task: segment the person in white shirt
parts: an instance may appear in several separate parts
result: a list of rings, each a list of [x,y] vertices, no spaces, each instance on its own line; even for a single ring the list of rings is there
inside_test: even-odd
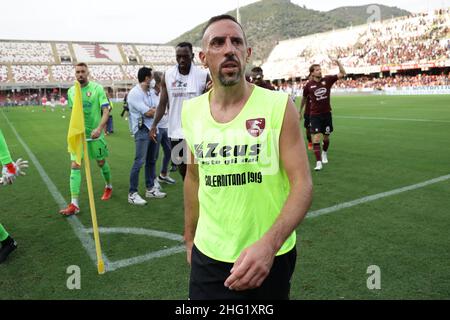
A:
[[[171,140],[172,150],[172,162],[177,165],[183,180],[186,174],[186,167],[185,154],[183,151],[186,147],[183,133],[181,125],[181,113],[183,101],[189,99],[196,97],[202,94],[206,91],[210,79],[207,70],[197,66],[192,63],[194,56],[191,42],[181,42],[176,47],[176,57],[177,65],[166,71],[161,82],[160,102],[157,108],[153,124],[150,131],[150,136],[155,142],[157,137],[157,126],[164,115],[167,107],[169,108],[168,117],[168,135]]]
[[[155,155],[155,162],[156,164],[159,155],[160,145],[163,150],[163,156],[161,169],[160,173],[157,178],[157,182],[161,183],[174,184],[176,181],[169,176],[168,170],[168,166],[171,159],[171,144],[170,140],[168,136],[168,109],[157,126],[157,151]],[[150,92],[151,102],[158,106],[160,100],[161,82],[164,73],[157,71],[153,73],[153,78],[150,84]]]
[[[146,191],[145,196],[148,198],[164,198],[167,194],[160,191],[155,181],[155,159],[154,155],[157,151],[157,144],[149,136],[149,131],[152,125],[155,109],[152,105],[149,94],[150,84],[152,77],[152,69],[143,67],[138,70],[138,79],[139,83],[129,92],[128,97],[129,114],[130,125],[135,141],[136,150],[134,162],[130,174],[130,185],[128,197],[128,203],[136,205],[144,205],[148,202],[142,198],[138,192],[139,176],[141,167],[145,164],[145,173]]]

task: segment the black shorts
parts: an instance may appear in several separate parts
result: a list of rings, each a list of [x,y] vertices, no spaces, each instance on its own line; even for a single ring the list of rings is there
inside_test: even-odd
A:
[[[311,125],[310,120],[310,116],[308,115],[304,115],[304,127],[305,129],[309,129]]]
[[[318,115],[311,115],[310,118],[310,130],[311,134],[316,134],[321,133],[327,135],[331,134],[333,131],[332,117],[331,112],[330,112]]]
[[[260,287],[253,289],[242,291],[229,290],[224,284],[225,280],[229,277],[233,264],[222,262],[209,258],[198,250],[194,244],[192,251],[191,262],[191,270],[189,288],[189,298],[192,300],[233,300],[237,299],[256,300],[288,300],[290,291],[292,274],[295,268],[297,253],[295,247],[288,253],[275,257],[274,262],[269,274]]]

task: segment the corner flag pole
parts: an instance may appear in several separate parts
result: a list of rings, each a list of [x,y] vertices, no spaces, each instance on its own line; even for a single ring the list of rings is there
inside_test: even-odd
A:
[[[102,254],[99,234],[98,227],[94,197],[93,190],[89,158],[88,153],[86,138],[85,133],[84,135],[83,143],[84,153],[85,170],[88,192],[90,209],[92,221],[93,229],[97,258],[97,266],[99,274],[105,274],[105,268],[103,259]]]
[[[99,234],[94,200],[90,164],[86,138],[84,119],[81,87],[79,82],[75,81],[74,89],[75,89],[74,99],[67,140],[68,140],[68,151],[72,154],[74,154],[76,159],[75,162],[80,165],[82,161],[82,155],[84,152],[84,158],[86,178],[88,190],[90,208],[93,226],[94,237],[97,257],[98,274],[105,274],[105,269],[104,262],[102,257]]]

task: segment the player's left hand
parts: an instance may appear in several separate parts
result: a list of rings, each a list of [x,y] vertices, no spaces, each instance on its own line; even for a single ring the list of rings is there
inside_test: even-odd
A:
[[[231,290],[241,291],[256,288],[260,286],[269,274],[275,257],[276,252],[273,248],[272,244],[268,242],[263,238],[243,251],[230,271],[231,275],[226,280],[224,284],[227,287]]]
[[[96,139],[100,137],[102,129],[101,128],[97,128],[91,132],[91,139]]]

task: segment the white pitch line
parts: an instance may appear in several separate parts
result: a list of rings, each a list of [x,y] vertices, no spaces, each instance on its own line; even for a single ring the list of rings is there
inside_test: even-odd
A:
[[[311,218],[338,211],[343,209],[348,208],[365,203],[377,200],[386,197],[409,191],[415,190],[421,188],[450,179],[450,175],[445,175],[440,177],[422,182],[417,184],[412,185],[373,195],[368,196],[358,199],[333,206],[326,208],[313,211],[308,213],[306,217]]]
[[[399,118],[392,118],[376,117],[372,117],[352,116],[333,116],[333,118],[353,119],[368,120],[379,120],[398,121],[402,121],[421,122],[429,122],[446,123],[450,123],[450,121],[443,120],[439,120],[419,119]]]
[[[130,266],[135,264],[139,264],[156,258],[160,258],[171,255],[183,252],[185,251],[185,245],[179,245],[177,246],[153,252],[143,255],[131,258],[111,262],[108,266],[108,271],[114,271],[118,269]],[[182,242],[183,238],[181,235],[155,230],[140,228],[103,228],[103,227],[98,229],[101,234],[115,234],[119,233],[126,234],[143,235],[147,236],[163,238],[174,241]],[[92,233],[93,231],[91,227],[90,229],[86,229],[87,232]]]
[[[164,238],[170,240],[182,242],[184,238],[180,235],[156,230],[140,228],[134,228],[112,227],[106,228],[101,226],[98,231],[103,234],[110,234],[121,233],[125,234],[144,235],[146,236]],[[85,232],[93,233],[93,228],[88,228]]]
[[[64,208],[67,204],[65,200],[55,185],[49,177],[40,163],[36,157],[31,150],[19,135],[15,128],[6,116],[2,110],[3,116],[15,135],[17,139],[21,144],[25,150],[28,155],[30,159],[34,164],[43,181],[54,199],[56,203],[60,208]],[[95,246],[93,241],[86,231],[83,225],[75,215],[66,218],[71,226],[74,232],[79,239],[95,266],[97,265],[97,260]],[[103,253],[103,258],[106,266],[108,267],[109,261]]]
[[[185,245],[181,245],[167,249],[161,250],[144,255],[131,258],[117,261],[111,262],[108,267],[109,271],[114,271],[120,268],[128,267],[129,266],[142,263],[152,259],[165,257],[185,251]]]

